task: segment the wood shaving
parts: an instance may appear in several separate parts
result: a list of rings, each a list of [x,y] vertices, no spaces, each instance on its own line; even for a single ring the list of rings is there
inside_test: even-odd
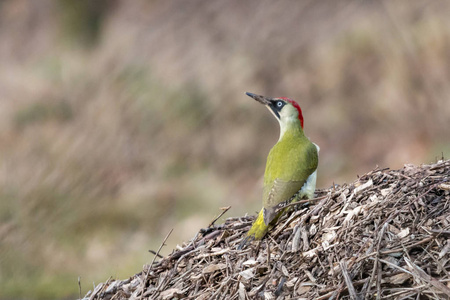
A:
[[[312,201],[305,209],[305,204],[299,204],[284,215],[273,230],[261,242],[255,241],[242,250],[237,249],[256,216],[229,218],[222,224],[201,230],[192,241],[184,244],[169,255],[144,267],[143,271],[126,280],[109,280],[96,286],[93,292],[89,292],[84,299],[114,300],[119,299],[342,299],[448,299],[450,295],[450,192],[450,160],[419,166],[408,165],[399,170],[376,169],[362,176],[356,182],[315,191],[320,201]]]

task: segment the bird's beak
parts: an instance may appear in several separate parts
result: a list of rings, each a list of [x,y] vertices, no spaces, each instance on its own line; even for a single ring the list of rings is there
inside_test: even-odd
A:
[[[269,105],[271,103],[269,98],[263,96],[248,92],[246,92],[246,95],[265,105]]]
[[[255,94],[248,92],[246,92],[246,95],[265,105],[274,116],[279,120],[280,118],[280,116],[277,110],[274,105],[274,100],[270,98],[263,96]]]

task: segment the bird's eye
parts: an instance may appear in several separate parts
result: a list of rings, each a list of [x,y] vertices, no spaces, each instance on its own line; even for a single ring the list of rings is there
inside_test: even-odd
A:
[[[281,108],[283,106],[283,102],[282,101],[278,101],[276,105],[277,105],[278,108]]]

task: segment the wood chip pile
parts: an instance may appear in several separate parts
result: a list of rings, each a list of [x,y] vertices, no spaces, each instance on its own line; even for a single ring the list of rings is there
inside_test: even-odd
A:
[[[281,218],[277,225],[262,242],[253,242],[242,250],[236,249],[254,220],[254,216],[227,219],[224,224],[211,226],[200,231],[196,237],[169,255],[145,266],[143,271],[126,280],[110,280],[99,285],[83,299],[279,299],[450,299],[450,159],[430,165],[417,166],[407,165],[401,170],[373,170],[352,183],[317,191],[317,197],[306,206],[299,204]]]

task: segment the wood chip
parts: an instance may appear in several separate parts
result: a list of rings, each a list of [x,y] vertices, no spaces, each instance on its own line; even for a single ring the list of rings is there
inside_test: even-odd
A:
[[[255,269],[253,268],[251,268],[244,271],[240,272],[239,271],[239,275],[245,280],[247,280],[253,278],[255,275]]]
[[[202,271],[203,274],[207,274],[212,273],[216,271],[226,269],[227,265],[223,263],[218,263],[220,264],[211,264],[206,266]]]
[[[183,244],[170,255],[145,266],[143,271],[125,280],[109,280],[96,286],[94,290],[86,295],[84,300],[148,299],[276,299],[375,299],[378,295],[382,299],[443,299],[450,298],[449,272],[450,268],[450,183],[450,160],[419,166],[408,165],[399,170],[379,169],[368,172],[351,184],[335,185],[329,189],[315,190],[320,201],[314,201],[298,210],[293,209],[284,214],[262,242],[252,241],[242,250],[237,249],[256,216],[233,217],[226,219],[224,223],[199,232],[191,241]]]

